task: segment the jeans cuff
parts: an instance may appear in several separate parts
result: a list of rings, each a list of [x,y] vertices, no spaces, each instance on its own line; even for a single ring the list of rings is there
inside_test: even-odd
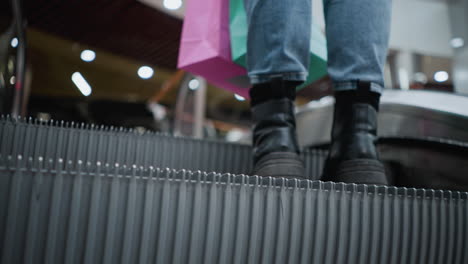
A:
[[[286,81],[294,81],[303,82],[307,80],[308,74],[307,72],[294,72],[290,73],[281,73],[275,74],[255,75],[249,75],[250,80],[251,84],[255,84],[264,83],[280,78]]]
[[[341,91],[356,90],[358,87],[358,81],[345,81],[343,82],[334,82],[333,84],[335,92],[336,91]],[[370,86],[370,90],[373,92],[377,93],[382,94],[384,88],[383,87],[383,86],[377,83],[373,82],[371,82]]]

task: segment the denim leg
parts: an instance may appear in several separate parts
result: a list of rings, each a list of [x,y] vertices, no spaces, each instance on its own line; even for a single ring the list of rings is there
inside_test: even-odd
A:
[[[262,83],[267,82],[274,78],[282,78],[283,80],[298,81],[304,81],[307,79],[310,56],[309,55],[311,24],[311,0],[244,0],[248,22],[247,59],[247,69],[252,84]]]
[[[334,87],[336,91],[357,89],[357,80],[371,82],[371,90],[375,92],[381,93],[384,86],[384,69],[388,46],[390,28],[391,10],[391,0],[324,0],[324,3],[328,49],[328,71],[334,83]]]

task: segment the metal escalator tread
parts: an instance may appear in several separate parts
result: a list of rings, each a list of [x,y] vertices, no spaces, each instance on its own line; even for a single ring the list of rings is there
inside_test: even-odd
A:
[[[2,116],[0,120],[0,155],[4,157],[21,155],[25,157],[33,156],[37,157],[41,156],[46,159],[80,160],[93,163],[98,162],[105,164],[112,164],[146,166],[155,166],[165,168],[208,171],[215,171],[220,173],[249,174],[252,168],[251,159],[251,149],[249,145],[229,143],[213,140],[201,140],[184,137],[175,137],[170,135],[150,132],[141,134],[130,129],[108,127],[57,121],[42,122],[36,119],[13,118]],[[311,150],[303,153],[307,176],[312,180],[320,179],[324,161],[326,157],[326,152],[321,150]]]
[[[322,182],[317,181],[277,179],[240,175],[169,170],[134,166],[119,166],[37,158],[31,159],[22,158],[2,159],[0,165],[0,225],[1,263],[277,263],[468,263],[468,193]]]

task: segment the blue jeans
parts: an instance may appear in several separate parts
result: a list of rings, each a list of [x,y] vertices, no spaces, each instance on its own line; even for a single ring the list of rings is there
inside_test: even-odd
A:
[[[384,86],[384,69],[388,47],[391,13],[391,0],[323,0],[326,24],[326,30],[328,54],[328,72],[334,83],[334,90],[339,91],[356,89],[358,80],[371,82],[371,91],[381,93]],[[311,0],[244,0],[248,19],[247,67],[252,84],[267,82],[274,78],[293,81],[305,81],[308,73],[311,24]]]

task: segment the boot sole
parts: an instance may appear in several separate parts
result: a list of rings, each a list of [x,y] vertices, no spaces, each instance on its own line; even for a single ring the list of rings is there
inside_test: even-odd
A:
[[[256,164],[252,174],[265,177],[297,178],[301,179],[305,178],[304,175],[305,168],[301,159],[296,153],[282,152],[275,152],[268,154],[264,157]]]
[[[341,162],[336,170],[335,176],[328,177],[331,181],[348,183],[365,184],[384,185],[388,185],[389,183],[385,173],[385,168],[382,163],[378,160],[372,159],[356,159],[352,160],[345,161]]]

